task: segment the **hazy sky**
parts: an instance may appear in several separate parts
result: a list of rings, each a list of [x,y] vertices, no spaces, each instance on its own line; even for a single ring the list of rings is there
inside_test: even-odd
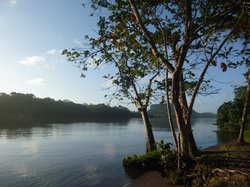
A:
[[[110,67],[102,69],[101,71],[92,71],[88,73],[86,78],[80,78],[81,71],[77,66],[66,61],[65,57],[61,56],[61,50],[66,48],[68,49],[80,46],[83,41],[84,44],[84,35],[88,34],[94,35],[96,31],[96,20],[93,18],[89,18],[90,10],[82,6],[83,0],[0,0],[0,92],[10,93],[11,92],[32,93],[38,97],[49,97],[62,100],[67,99],[79,103],[91,103],[95,104],[108,102],[104,97],[106,93],[104,89],[107,83],[101,77],[108,72]],[[219,94],[205,97],[198,97],[195,107],[195,110],[199,112],[215,112],[220,104],[233,98],[233,89],[231,85],[242,85],[244,81],[242,74],[246,69],[244,66],[236,70],[230,70],[223,74],[216,68],[211,69],[209,76],[216,80],[216,84],[217,88],[223,88]]]

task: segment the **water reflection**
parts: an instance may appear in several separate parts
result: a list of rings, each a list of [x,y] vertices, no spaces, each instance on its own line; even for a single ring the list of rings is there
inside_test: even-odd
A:
[[[38,134],[44,137],[46,137],[50,136],[52,129],[51,131],[51,126],[47,125],[42,125],[44,126],[39,125],[35,126],[31,126],[23,127],[25,126],[20,126],[16,125],[18,126],[2,127],[0,127],[0,137],[10,139],[15,139],[22,138],[31,139],[34,134]]]
[[[122,160],[125,156],[133,154],[141,154],[145,152],[145,130],[141,119],[132,119],[128,121],[83,122],[71,123],[30,123],[5,123],[0,125],[0,187],[13,186],[17,187],[30,186],[35,186],[39,187],[46,186],[65,186],[69,187],[74,186],[88,187],[107,186],[122,186],[138,175],[137,171],[133,176],[129,170],[130,177],[122,167]],[[196,140],[199,146],[204,147],[216,144],[218,140],[215,131],[217,126],[213,126],[214,119],[195,119],[192,126]],[[172,138],[167,121],[162,119],[153,119],[152,124],[157,142],[163,138],[166,142],[171,142]]]
[[[167,118],[151,118],[150,120],[152,124],[153,130],[156,131],[170,131],[170,127],[169,122]],[[176,122],[174,119],[173,122],[175,129],[177,129]]]
[[[167,118],[151,118],[150,120],[152,124],[153,129],[156,131],[170,131],[170,127],[169,122]],[[211,125],[212,125],[215,120],[215,118],[192,118],[191,121],[192,128],[193,127],[197,125],[202,125],[203,128],[204,124]],[[177,130],[178,128],[176,124],[176,121],[174,117],[173,119],[173,124],[175,129]]]
[[[65,136],[67,135],[71,135],[72,124],[82,124],[84,123],[90,125],[98,123],[100,126],[93,125],[94,128],[99,128],[99,127],[103,128],[103,126],[106,126],[107,128],[112,127],[112,130],[116,129],[116,127],[127,126],[129,121],[129,119],[114,120],[100,119],[94,120],[94,119],[86,121],[87,122],[76,122],[78,123],[71,122],[71,123],[64,121],[65,122],[56,123],[42,122],[44,123],[34,121],[30,119],[24,120],[15,119],[7,118],[1,118],[0,121],[0,137],[10,139],[27,138],[27,139],[31,138],[35,134],[39,134],[37,135],[45,137],[51,136],[53,132],[57,131],[61,131]],[[65,126],[62,129],[61,126]]]
[[[198,147],[200,148],[204,148],[221,142],[225,142],[227,140],[218,139],[216,132],[217,132],[217,126],[213,125],[217,119],[213,118],[193,118],[191,121],[193,133]],[[157,136],[156,135],[156,140],[158,141],[162,139],[167,142],[169,142],[173,144],[172,136],[170,130],[169,124],[167,119],[163,118],[157,119],[152,117],[151,121],[154,132],[159,134],[161,138],[157,138]],[[178,129],[174,120],[173,122],[176,133],[178,133]]]

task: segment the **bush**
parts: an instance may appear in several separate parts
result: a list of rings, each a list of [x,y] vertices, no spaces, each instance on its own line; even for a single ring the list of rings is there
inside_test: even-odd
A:
[[[177,158],[175,154],[170,148],[170,143],[165,144],[163,140],[155,145],[156,146],[156,150],[142,155],[135,155],[129,156],[123,159],[123,166],[126,168],[147,169],[169,169],[175,167],[177,162]]]
[[[129,168],[146,169],[155,169],[159,167],[160,163],[160,153],[157,151],[152,151],[154,152],[150,152],[143,155],[135,155],[129,156],[123,159],[123,165],[125,168]]]
[[[171,143],[166,143],[166,145],[162,139],[159,143],[156,143],[156,149],[160,154],[160,162],[161,166],[165,169],[170,169],[174,168],[177,164],[177,157],[175,153],[171,149]]]

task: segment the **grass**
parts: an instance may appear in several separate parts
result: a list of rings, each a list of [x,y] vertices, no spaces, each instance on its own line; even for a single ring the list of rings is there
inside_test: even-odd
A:
[[[245,141],[249,143],[250,143],[250,130],[245,130],[244,137]]]
[[[221,145],[217,147],[217,150],[220,151],[250,151],[250,147],[249,144],[242,145],[240,146],[236,144],[224,144],[226,145]]]

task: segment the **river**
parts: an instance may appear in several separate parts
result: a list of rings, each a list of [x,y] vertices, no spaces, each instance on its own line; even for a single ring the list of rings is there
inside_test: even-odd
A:
[[[142,121],[136,118],[128,121],[112,122],[85,122],[65,124],[56,123],[50,124],[42,124],[30,127],[24,127],[0,128],[0,187],[7,187],[82,187],[116,187],[123,186],[132,180],[130,175],[125,172],[122,166],[122,158],[131,154],[140,154],[145,152],[145,134]],[[214,124],[216,119],[212,118],[199,118],[194,120],[192,126],[194,134],[198,147],[203,148],[220,143],[216,133],[217,128]],[[157,141],[164,140],[167,142],[172,142],[172,138],[169,129],[162,120],[153,120],[154,133]]]

